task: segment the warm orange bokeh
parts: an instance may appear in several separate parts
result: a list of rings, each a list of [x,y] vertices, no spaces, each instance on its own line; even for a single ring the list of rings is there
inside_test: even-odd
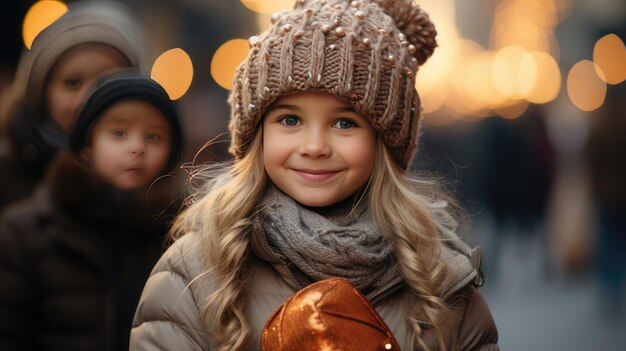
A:
[[[172,100],[177,100],[185,94],[189,88],[193,79],[193,64],[188,54],[183,50],[179,48],[175,48],[167,51],[160,55],[155,62],[152,68],[151,77],[153,79],[163,86]]]
[[[243,5],[252,11],[259,13],[269,13],[286,10],[292,9],[296,0],[240,0]]]
[[[233,78],[237,68],[245,58],[249,51],[249,41],[242,39],[233,39],[223,44],[216,50],[211,63],[211,75],[216,82],[222,87],[229,90],[233,89]]]
[[[600,107],[604,102],[606,95],[606,85],[602,70],[589,60],[582,60],[573,66],[569,72],[567,82],[567,89],[570,99],[575,106],[581,110],[586,111],[592,111]]]
[[[524,93],[524,98],[531,103],[542,104],[553,101],[559,94],[561,87],[561,73],[555,59],[547,53],[538,51],[529,53],[522,59],[521,70],[525,74],[527,79],[522,80],[522,90]]]
[[[60,1],[49,1],[39,1],[33,4],[28,11],[24,19],[22,30],[24,45],[30,50],[31,47],[34,40],[38,34],[68,11],[68,8],[66,4]]]
[[[606,83],[617,85],[626,79],[626,49],[622,40],[616,34],[610,34],[603,37],[597,41],[594,47],[593,56],[594,63],[602,70]]]

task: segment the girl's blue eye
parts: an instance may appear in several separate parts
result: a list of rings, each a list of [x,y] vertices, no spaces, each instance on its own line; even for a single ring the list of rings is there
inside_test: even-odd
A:
[[[126,132],[124,131],[119,130],[117,131],[113,131],[112,134],[117,137],[122,137],[126,136]]]
[[[160,136],[159,136],[155,134],[150,134],[146,136],[147,140],[152,141],[157,141],[161,139]]]
[[[355,127],[356,125],[355,123],[349,120],[345,119],[341,119],[336,122],[333,127],[341,129],[347,129]]]
[[[299,118],[296,116],[291,115],[287,115],[280,120],[281,123],[288,126],[295,126],[299,124]]]

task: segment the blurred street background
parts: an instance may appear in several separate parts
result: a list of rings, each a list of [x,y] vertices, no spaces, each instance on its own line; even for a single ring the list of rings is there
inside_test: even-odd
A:
[[[620,0],[418,0],[437,26],[439,47],[419,72],[417,86],[425,109],[418,155],[413,163],[414,170],[427,173],[444,181],[467,211],[471,234],[468,241],[483,248],[484,292],[499,329],[501,350],[626,350],[626,84],[626,1]],[[188,138],[184,156],[186,163],[227,160],[227,98],[234,69],[248,52],[248,38],[268,26],[271,13],[292,7],[293,0],[126,0],[144,31],[152,73],[173,84]],[[23,28],[25,16],[35,1],[7,0],[1,1],[0,93],[10,85],[21,50],[25,50]],[[4,152],[5,140],[0,139],[0,153]]]

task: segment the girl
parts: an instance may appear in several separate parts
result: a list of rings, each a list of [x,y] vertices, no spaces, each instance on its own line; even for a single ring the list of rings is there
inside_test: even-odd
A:
[[[24,52],[20,60],[14,83],[3,98],[2,110],[0,114],[0,130],[10,142],[10,151],[0,157],[0,210],[10,203],[28,196],[43,177],[44,171],[58,148],[64,146],[67,133],[73,125],[77,112],[96,80],[105,74],[124,68],[143,68],[143,46],[139,31],[126,7],[120,3],[105,1],[101,2],[85,1],[70,4],[68,12],[44,30],[36,37],[30,50]]]
[[[293,11],[273,15],[271,28],[259,37],[251,37],[251,53],[238,69],[231,98],[231,149],[236,161],[224,168],[208,168],[206,185],[198,191],[190,207],[176,220],[172,233],[177,240],[157,264],[147,282],[135,316],[130,344],[132,350],[178,349],[193,350],[256,350],[266,321],[283,301],[309,284],[332,277],[344,278],[360,290],[378,310],[403,350],[497,350],[497,333],[490,311],[475,286],[481,285],[478,249],[472,250],[455,235],[456,226],[449,203],[429,182],[416,179],[405,173],[417,141],[420,103],[415,87],[415,72],[434,51],[436,31],[426,14],[410,0],[298,0]]]
[[[127,74],[104,79],[86,101],[69,136],[70,151],[61,150],[51,163],[44,183],[25,201],[8,209],[0,219],[0,285],[3,289],[0,299],[0,350],[122,350],[128,347],[131,322],[146,277],[162,253],[162,241],[168,227],[154,219],[155,214],[166,215],[172,196],[172,184],[160,176],[170,172],[179,161],[182,139],[178,118],[172,103],[163,88],[149,78]]]

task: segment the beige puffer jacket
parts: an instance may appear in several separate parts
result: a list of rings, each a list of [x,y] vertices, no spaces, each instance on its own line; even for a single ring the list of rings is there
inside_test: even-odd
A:
[[[203,328],[201,305],[213,289],[211,278],[194,279],[203,273],[199,250],[199,238],[193,234],[188,234],[174,243],[162,257],[153,270],[146,284],[136,312],[131,335],[130,350],[138,351],[159,350],[212,350],[211,340]],[[459,264],[450,283],[449,302],[457,313],[456,324],[460,350],[475,350],[488,351],[497,350],[497,331],[488,307],[473,283],[479,272],[471,266],[469,257],[450,249],[450,259]],[[259,350],[260,336],[266,321],[275,309],[298,290],[291,278],[280,273],[280,268],[252,254],[252,271],[248,310],[253,336],[249,350]],[[409,349],[411,335],[406,325],[406,313],[410,310],[403,297],[397,296],[383,301],[375,307],[390,328],[403,350]],[[436,337],[433,332],[425,331],[425,341],[435,349]]]

